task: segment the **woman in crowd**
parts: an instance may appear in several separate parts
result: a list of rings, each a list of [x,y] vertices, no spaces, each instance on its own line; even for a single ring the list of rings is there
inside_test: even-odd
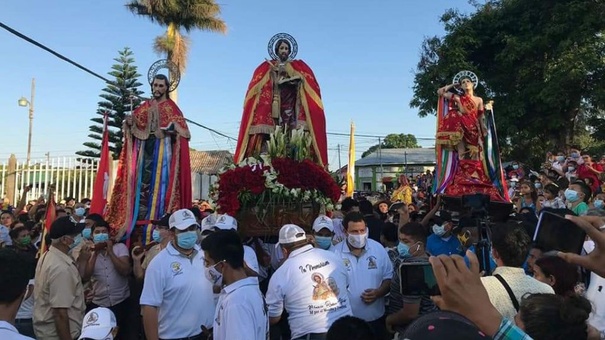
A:
[[[522,208],[531,208],[535,213],[541,209],[538,199],[538,194],[534,184],[528,181],[525,181],[520,183],[519,192],[515,193],[514,197],[512,199],[516,206],[517,212],[520,212]]]
[[[545,256],[536,260],[533,266],[534,278],[551,286],[557,295],[566,296],[576,295],[575,288],[579,281],[579,272],[577,266],[565,262],[562,258],[554,256]]]

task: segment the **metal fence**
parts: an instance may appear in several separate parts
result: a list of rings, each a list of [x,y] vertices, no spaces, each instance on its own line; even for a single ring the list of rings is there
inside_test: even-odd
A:
[[[93,187],[98,165],[98,159],[67,157],[49,158],[36,162],[32,160],[31,164],[28,168],[25,161],[19,161],[12,155],[7,162],[0,164],[0,188],[3,198],[8,198],[10,204],[16,205],[22,195],[24,187],[31,185],[32,187],[27,196],[27,200],[34,200],[43,195],[47,195],[51,184],[55,184],[56,200],[59,201],[67,197],[73,197],[79,200],[86,198],[91,198]]]

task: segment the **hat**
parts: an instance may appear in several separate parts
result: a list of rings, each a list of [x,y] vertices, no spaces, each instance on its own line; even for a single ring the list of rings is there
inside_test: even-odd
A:
[[[82,330],[79,340],[85,338],[97,340],[102,340],[107,339],[113,328],[117,326],[115,315],[109,308],[99,307],[91,310],[84,316]]]
[[[319,215],[314,221],[312,229],[314,230],[312,231],[318,232],[322,229],[325,228],[332,232],[334,231],[333,222],[330,218],[324,215]]]
[[[474,324],[462,315],[456,313],[445,311],[438,311],[432,313],[426,314],[418,318],[407,327],[402,338],[408,340],[427,339],[425,340],[440,339],[465,340],[488,340],[492,338],[484,333]]]
[[[289,244],[304,240],[306,240],[306,235],[304,230],[298,226],[293,224],[286,224],[280,229],[279,233],[279,237],[278,239],[280,244]]]
[[[214,227],[215,227],[222,230],[233,230],[231,229],[237,230],[238,228],[238,224],[236,219],[226,214],[222,214],[224,215],[219,215],[214,225]]]
[[[512,182],[519,182],[519,179],[516,177],[514,177],[509,180]]]
[[[151,223],[158,226],[169,227],[169,220],[171,215],[170,213],[166,213],[158,220],[152,220]]]
[[[57,239],[63,236],[70,235],[76,235],[82,232],[85,226],[85,223],[79,223],[71,216],[65,216],[56,219],[52,224],[50,230],[49,235],[51,239]]]
[[[198,224],[194,214],[188,209],[180,209],[171,214],[169,218],[169,228],[175,228],[179,230],[185,230],[191,226],[195,225],[199,227],[199,224]]]
[[[444,222],[452,221],[452,217],[450,213],[445,210],[438,210],[430,220],[433,221],[438,224],[442,224]]]
[[[211,214],[202,219],[201,226],[201,231],[203,232],[211,229],[216,226],[215,225],[217,218],[218,217],[214,214]]]

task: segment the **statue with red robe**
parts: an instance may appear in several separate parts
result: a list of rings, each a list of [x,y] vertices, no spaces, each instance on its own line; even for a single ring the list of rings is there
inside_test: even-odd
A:
[[[136,109],[131,116],[127,116],[124,123],[124,143],[121,151],[117,173],[106,218],[112,229],[120,237],[124,235],[129,236],[137,225],[142,227],[144,245],[151,241],[152,221],[161,219],[164,214],[189,207],[192,202],[191,169],[190,164],[189,145],[190,133],[184,117],[177,104],[168,97],[169,91],[175,88],[174,82],[170,83],[167,77],[161,74],[156,74],[150,80],[152,88],[153,98],[145,102]]]
[[[272,60],[267,60],[257,67],[254,73],[245,96],[243,112],[234,159],[236,164],[251,156],[258,156],[266,151],[270,133],[274,132],[277,127],[281,127],[286,131],[303,128],[312,139],[312,155],[315,162],[327,168],[327,142],[324,111],[319,86],[313,72],[307,64],[301,60],[293,60],[297,52],[297,44],[293,37],[288,34],[281,33],[274,36],[269,43],[269,50]]]

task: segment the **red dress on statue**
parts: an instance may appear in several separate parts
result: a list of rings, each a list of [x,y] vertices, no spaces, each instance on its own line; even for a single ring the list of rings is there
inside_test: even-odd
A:
[[[443,184],[438,188],[438,192],[450,196],[458,197],[464,195],[479,193],[489,195],[492,201],[507,201],[495,185],[488,174],[488,168],[485,160],[483,136],[480,121],[484,113],[483,110],[479,110],[474,100],[471,96],[465,94],[460,96],[456,96],[450,100],[441,100],[439,113],[446,112],[438,120],[437,136],[436,143],[438,147],[438,154],[442,150],[451,153],[450,157],[454,157],[456,159],[442,159],[442,155],[437,155],[439,160],[438,173],[450,171],[450,175],[444,176]],[[458,155],[457,145],[464,140],[466,148],[465,153],[471,155],[469,159],[463,156]],[[456,104],[457,99],[466,112],[461,113]]]

